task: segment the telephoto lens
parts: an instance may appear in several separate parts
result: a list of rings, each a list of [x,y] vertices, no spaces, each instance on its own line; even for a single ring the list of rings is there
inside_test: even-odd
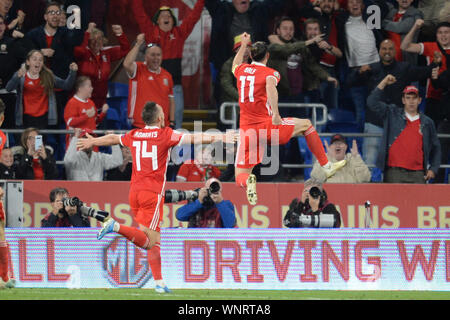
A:
[[[215,181],[214,181],[210,184],[209,189],[210,193],[218,193],[220,190],[220,186],[219,182]]]
[[[321,194],[321,192],[319,188],[317,187],[312,187],[309,192],[310,196],[315,199],[319,198]]]

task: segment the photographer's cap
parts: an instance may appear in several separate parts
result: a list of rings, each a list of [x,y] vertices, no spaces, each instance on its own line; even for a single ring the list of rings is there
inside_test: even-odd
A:
[[[347,144],[346,140],[344,136],[340,134],[337,134],[333,135],[330,141],[330,144],[332,144],[337,141],[340,141],[346,144]]]

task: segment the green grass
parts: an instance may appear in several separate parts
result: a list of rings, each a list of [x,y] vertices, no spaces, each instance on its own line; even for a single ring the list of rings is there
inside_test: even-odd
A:
[[[0,301],[3,300],[263,300],[372,300],[450,300],[450,292],[414,291],[333,291],[311,290],[298,291],[296,290],[278,290],[274,291],[266,290],[219,290],[197,289],[199,290],[185,289],[173,290],[173,294],[158,294],[149,289],[72,289],[16,288],[10,289],[0,290]]]

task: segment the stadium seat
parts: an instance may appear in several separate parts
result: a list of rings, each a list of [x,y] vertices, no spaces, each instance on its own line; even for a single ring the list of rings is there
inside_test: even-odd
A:
[[[128,97],[128,84],[125,84],[117,82],[109,82],[108,85],[108,97]]]
[[[119,124],[120,124],[118,129],[126,129],[128,128],[127,119],[127,110],[128,98],[126,97],[108,97],[107,99],[107,103],[112,110],[116,111],[116,112],[118,119]]]
[[[108,108],[107,114],[105,119],[106,121],[107,128],[112,129],[121,129],[121,123],[119,115],[116,109],[112,108],[110,108],[109,110]]]
[[[355,116],[353,112],[348,110],[342,109],[329,109],[328,112],[328,118],[326,126],[326,131],[331,133],[346,132],[358,132],[358,127],[355,121]]]

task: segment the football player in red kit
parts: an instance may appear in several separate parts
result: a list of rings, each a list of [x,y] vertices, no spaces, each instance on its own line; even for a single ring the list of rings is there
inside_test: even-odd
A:
[[[167,166],[172,148],[182,144],[192,144],[211,143],[215,141],[222,141],[226,143],[234,143],[237,139],[238,134],[231,132],[224,134],[206,134],[202,133],[192,134],[185,134],[164,126],[164,113],[160,105],[153,102],[146,102],[142,112],[142,118],[145,124],[144,128],[134,129],[123,135],[110,134],[99,138],[94,138],[88,134],[88,139],[79,139],[78,146],[81,150],[95,146],[104,146],[118,144],[129,147],[133,158],[133,164],[129,195],[129,203],[136,220],[140,224],[140,229],[121,225],[111,218],[105,223],[96,238],[101,239],[107,233],[116,232],[125,237],[139,247],[148,250],[148,259],[156,284],[155,290],[160,293],[171,292],[163,282],[161,272],[160,235],[160,227],[162,219]]]
[[[236,185],[246,188],[248,201],[252,205],[257,204],[256,178],[252,171],[254,166],[261,162],[265,146],[265,142],[275,144],[285,145],[292,137],[304,135],[309,148],[319,162],[328,177],[332,176],[336,171],[345,165],[345,160],[333,163],[328,161],[323,145],[315,129],[309,119],[289,118],[281,118],[278,109],[278,93],[276,87],[280,79],[280,74],[275,70],[266,66],[269,56],[267,45],[263,42],[256,42],[251,46],[250,55],[252,60],[251,64],[243,63],[243,57],[248,45],[251,41],[249,34],[244,33],[241,35],[242,43],[233,61],[232,71],[237,80],[237,86],[239,95],[240,117],[240,139],[236,156],[235,169]]]
[[[5,235],[5,214],[3,202],[3,198],[4,192],[0,186],[0,289],[9,288],[15,288],[16,279],[9,278],[9,273],[8,271],[9,267],[9,263],[8,259],[9,255],[8,252],[8,248]],[[2,100],[0,100],[0,127],[4,120],[5,105]],[[0,154],[4,147],[6,142],[6,136],[0,129]]]

